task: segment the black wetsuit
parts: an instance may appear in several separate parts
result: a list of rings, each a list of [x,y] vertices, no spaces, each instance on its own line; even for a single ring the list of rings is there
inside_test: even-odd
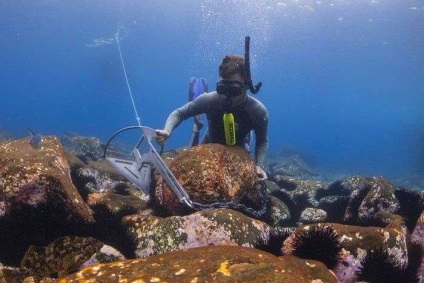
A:
[[[256,142],[255,149],[255,160],[257,164],[262,166],[268,149],[268,112],[264,105],[258,100],[247,94],[245,100],[242,104],[232,107],[228,107],[224,101],[225,96],[217,94],[217,92],[204,93],[194,100],[175,110],[170,114],[166,122],[164,129],[170,133],[184,120],[199,114],[205,113],[207,117],[209,125],[207,133],[204,142],[206,143],[211,142],[216,143],[225,144],[225,137],[223,121],[223,114],[228,112],[233,113],[236,127],[236,144],[242,146],[247,136],[254,129]]]

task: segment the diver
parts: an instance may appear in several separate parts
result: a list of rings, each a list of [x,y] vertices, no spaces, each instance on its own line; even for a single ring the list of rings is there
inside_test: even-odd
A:
[[[244,146],[246,139],[250,134],[252,129],[255,134],[255,148],[254,157],[257,173],[260,180],[266,180],[267,176],[264,170],[264,162],[268,148],[268,121],[269,117],[268,112],[264,105],[258,100],[245,92],[250,88],[252,93],[256,93],[260,87],[260,82],[256,88],[256,92],[252,86],[249,63],[242,56],[230,54],[225,57],[219,67],[219,80],[215,91],[203,94],[172,112],[167,119],[164,128],[155,130],[157,143],[162,144],[169,138],[173,130],[183,121],[191,117],[205,113],[208,121],[208,128],[204,137],[200,143],[218,143],[222,144]]]

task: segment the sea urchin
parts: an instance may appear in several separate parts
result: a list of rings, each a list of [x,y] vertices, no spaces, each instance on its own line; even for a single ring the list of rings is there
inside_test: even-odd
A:
[[[304,230],[300,232],[295,233],[292,245],[292,254],[300,258],[316,260],[324,263],[329,269],[333,269],[337,264],[340,259],[341,254],[340,235],[335,231],[333,227],[329,226],[322,227],[318,226],[311,226],[308,230]]]
[[[417,280],[416,273],[409,268],[405,266],[405,267],[396,259],[390,255],[387,251],[380,247],[380,248],[375,249],[368,251],[365,257],[361,261],[361,266],[357,272],[358,277],[358,281],[363,281],[377,283],[411,283],[418,282]]]

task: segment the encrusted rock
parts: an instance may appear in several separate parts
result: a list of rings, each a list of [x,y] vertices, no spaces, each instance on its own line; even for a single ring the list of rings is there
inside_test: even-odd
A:
[[[125,258],[119,251],[112,247],[108,245],[103,245],[102,247],[80,266],[79,269],[81,269],[98,264],[112,262],[120,260],[125,260]]]
[[[149,201],[150,197],[144,193],[142,193],[140,189],[130,182],[122,175],[115,170],[106,160],[100,160],[102,161],[91,162],[87,165],[81,166],[73,169],[73,181],[85,199],[90,194],[101,194],[114,193],[133,196],[140,199],[143,203]]]
[[[305,201],[310,204],[314,206],[318,205],[318,201],[316,197],[319,190],[325,189],[328,185],[326,182],[309,180],[305,180],[297,178],[292,177],[280,176],[277,184],[279,185],[281,189],[286,190],[291,196],[294,201],[298,200],[302,202]]]
[[[23,258],[19,267],[23,270],[27,270],[29,276],[33,276],[38,279],[57,275],[62,277],[78,270],[81,265],[92,257],[92,255],[100,251],[100,250],[104,243],[102,243],[93,238],[69,237],[59,238],[44,248],[42,247],[30,246]]]
[[[231,147],[218,144],[204,144],[182,151],[170,164],[170,169],[187,192],[193,201],[205,204],[219,202],[239,202],[242,198],[247,197],[254,203],[258,203],[258,198],[259,182],[256,171],[255,165],[248,154],[243,148],[235,146]],[[176,196],[166,184],[162,176],[156,175],[156,184],[155,193],[156,203],[172,214],[180,213],[186,209],[185,205],[180,203]]]
[[[285,225],[296,225],[300,220],[300,216],[303,210],[308,207],[318,207],[319,203],[318,196],[319,198],[319,192],[325,190],[328,186],[327,182],[309,180],[305,180],[297,178],[278,175],[274,177],[276,181],[280,188],[278,190],[274,188],[270,193],[274,196],[280,199],[288,208],[290,212],[290,221]]]
[[[45,247],[30,246],[22,260],[19,268],[13,267],[4,267],[0,265],[0,282],[4,283],[15,282],[54,282],[54,278],[62,277],[70,274],[84,268],[101,263],[105,263],[125,259],[117,250],[100,242],[93,238],[84,238],[71,236],[67,236],[56,240]]]
[[[354,176],[347,179],[342,183],[342,187],[349,189],[351,191],[349,203],[345,213],[344,220],[347,223],[375,224],[383,220],[375,217],[379,212],[398,213],[400,208],[399,201],[396,199],[394,186],[387,180],[381,177],[376,177],[366,178],[359,176]],[[381,223],[381,225],[386,225],[389,223]]]
[[[87,137],[72,133],[68,133],[61,137],[61,141],[64,146],[68,151],[77,156],[85,162],[99,160],[103,155],[103,150],[101,146],[101,142],[99,138],[93,137]]]
[[[407,188],[396,188],[395,193],[396,199],[399,201],[400,207],[398,214],[405,218],[405,222],[410,232],[412,232],[419,218],[424,210],[424,190],[415,190]]]
[[[294,241],[296,234],[308,232],[313,226],[326,227],[332,227],[340,237],[340,244],[342,248],[342,254],[338,265],[334,268],[340,275],[347,276],[350,274],[352,277],[348,279],[344,278],[349,282],[355,282],[355,275],[353,271],[358,269],[360,264],[360,260],[371,250],[381,249],[388,252],[388,254],[402,266],[405,266],[408,260],[407,254],[407,231],[401,217],[394,217],[392,222],[386,228],[376,227],[364,227],[348,225],[343,225],[335,223],[323,223],[299,226],[284,242],[283,249],[283,254],[290,254],[296,244]],[[311,237],[310,241],[315,240]]]
[[[417,222],[415,227],[411,236],[411,241],[415,243],[417,243],[423,246],[424,248],[424,211],[423,211]]]
[[[271,163],[270,170],[271,176],[275,176],[278,175],[294,177],[308,179],[320,178],[319,173],[308,164],[302,158],[299,154],[291,154],[291,155],[272,157],[271,155],[269,158],[269,163]]]
[[[105,211],[109,212],[104,216],[108,217],[109,214],[118,215],[122,216],[130,214],[140,213],[148,208],[146,200],[143,199],[136,196],[128,195],[122,195],[109,192],[105,192],[103,193],[92,193],[88,195],[87,202],[90,207],[97,213],[104,213]],[[104,217],[101,216],[97,216],[96,214],[96,219]]]
[[[93,162],[88,165],[79,168],[75,170],[74,177],[74,182],[83,193],[104,192],[115,190],[114,189],[119,186],[127,186],[129,183],[123,176],[116,172],[108,172],[103,167],[100,171],[92,166],[98,163],[100,162]],[[104,159],[101,162],[109,166]]]
[[[365,178],[361,176],[352,176],[343,181],[341,185],[343,188],[348,190],[351,192],[349,201],[344,217],[344,221],[348,223],[355,223],[358,219],[358,210],[361,203],[363,199],[369,191],[370,189],[369,181]]]
[[[67,157],[59,140],[53,136],[44,136],[41,148],[37,149],[30,146],[28,137],[0,144],[0,230],[9,232],[0,234],[0,260],[7,264],[16,263],[23,254],[29,244],[44,245],[72,230],[72,234],[76,232],[86,224],[90,224],[94,221],[91,209],[86,204],[76,188],[73,184],[70,175],[70,169]]]
[[[55,206],[60,206],[61,210],[69,210],[69,217],[75,218],[84,221],[93,221],[92,212],[84,202],[72,182],[70,175],[70,170],[69,165],[61,144],[55,136],[43,137],[43,146],[39,149],[35,149],[30,146],[27,138],[4,143],[0,145],[0,197],[4,207],[4,212],[0,217],[16,211],[28,206],[33,207],[55,201]]]
[[[282,226],[289,221],[291,217],[290,212],[286,204],[276,197],[270,195],[269,200],[269,206],[267,214],[267,223],[271,223],[269,224],[274,227],[278,227]]]
[[[239,212],[228,209],[208,209],[191,214],[187,216],[175,216],[164,218],[149,216],[150,217],[136,215],[124,217],[124,225],[128,228],[128,232],[134,239],[137,243],[136,253],[137,257],[144,258],[156,254],[188,248],[211,245],[236,245],[254,247],[260,244],[266,244],[269,240],[273,232],[272,228],[268,225],[260,221],[252,219]]]
[[[132,282],[290,282],[305,283],[317,282],[336,283],[337,279],[322,263],[311,260],[304,260],[291,256],[277,257],[262,251],[243,247],[225,247],[209,246],[182,251],[172,252],[144,259],[129,260],[90,267],[60,280],[61,283],[70,282],[115,282],[119,281]]]
[[[349,200],[349,196],[330,195],[332,196],[326,196],[321,198],[320,197],[318,209],[319,208],[323,210],[327,213],[327,217],[325,221],[330,222],[337,222],[342,223],[344,218],[343,219]]]
[[[370,179],[370,189],[358,209],[358,216],[361,221],[365,223],[370,220],[375,220],[375,216],[377,212],[397,213],[400,207],[399,203],[394,194],[395,190],[394,186],[388,181],[380,177],[374,177]],[[390,224],[388,223],[384,223],[385,225]]]
[[[421,261],[420,266],[418,269],[417,275],[419,280],[421,280],[417,282],[424,282],[424,210],[418,220],[416,225],[411,236],[411,241],[417,248],[421,249]]]
[[[325,221],[327,217],[327,213],[324,210],[315,208],[307,208],[303,211],[302,212],[300,218],[300,222],[305,224],[310,223],[324,222]]]

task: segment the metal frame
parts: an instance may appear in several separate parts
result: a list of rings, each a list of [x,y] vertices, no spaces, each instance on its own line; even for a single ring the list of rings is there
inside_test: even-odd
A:
[[[109,140],[106,145],[104,153],[105,159],[109,161],[114,168],[140,189],[144,193],[148,194],[150,189],[152,167],[154,167],[163,178],[181,203],[185,203],[189,208],[196,209],[193,204],[184,188],[180,185],[177,179],[164,162],[151,142],[156,134],[154,129],[143,126],[131,126],[122,129],[115,133]],[[142,135],[132,150],[131,154],[124,154],[117,152],[112,152],[108,151],[111,141],[124,131],[138,129],[142,130]],[[146,142],[149,148],[147,152],[140,153],[139,149],[142,142]]]

